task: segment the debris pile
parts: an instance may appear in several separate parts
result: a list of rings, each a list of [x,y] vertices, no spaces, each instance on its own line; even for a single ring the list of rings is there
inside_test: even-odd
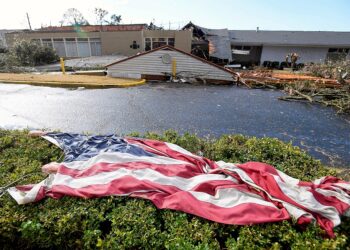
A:
[[[286,86],[285,91],[289,95],[278,98],[281,100],[288,101],[306,101],[312,103],[319,103],[328,106],[334,107],[338,110],[337,113],[350,113],[350,95],[349,86],[345,86],[341,88],[319,88],[316,84],[308,82],[300,82],[292,85]]]
[[[347,73],[350,72],[350,63],[348,62],[349,69],[342,67],[332,67],[328,65],[323,65],[313,66],[313,71],[309,71],[312,75],[266,70],[249,71],[240,73],[238,73],[238,77],[237,84],[242,84],[250,88],[258,88],[283,89],[289,95],[278,98],[281,100],[288,101],[306,101],[312,103],[319,103],[328,106],[336,107],[338,113],[350,113],[350,81]],[[318,75],[314,73],[318,71]]]
[[[343,61],[333,62],[331,61],[326,64],[307,64],[303,70],[303,72],[308,73],[314,75],[312,76],[321,77],[327,79],[334,79],[338,81],[339,83],[343,84],[348,80],[350,80],[350,60],[347,60]]]
[[[238,73],[239,77],[238,84],[243,84],[252,88],[284,88],[287,84],[291,84],[298,83],[303,81],[315,83],[318,87],[335,88],[341,88],[342,84],[338,80],[329,78],[325,78],[303,74],[297,73],[285,72],[269,70],[255,70],[253,71],[249,71]],[[345,83],[350,84],[350,80],[345,80]]]

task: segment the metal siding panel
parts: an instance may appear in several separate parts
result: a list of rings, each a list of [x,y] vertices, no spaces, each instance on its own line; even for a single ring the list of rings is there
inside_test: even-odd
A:
[[[136,73],[158,75],[163,75],[163,72],[171,73],[171,64],[166,64],[162,63],[161,57],[165,54],[170,54],[171,58],[176,59],[177,63],[177,72],[192,72],[199,75],[204,76],[209,79],[228,80],[232,80],[232,75],[212,65],[205,63],[190,56],[181,53],[176,51],[164,50],[159,50],[157,51],[140,56],[111,66],[108,69],[109,72],[113,72]]]

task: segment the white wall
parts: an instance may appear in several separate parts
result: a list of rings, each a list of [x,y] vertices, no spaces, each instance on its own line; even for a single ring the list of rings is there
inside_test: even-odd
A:
[[[108,75],[113,77],[141,75],[156,75],[163,76],[165,72],[170,74],[172,71],[172,63],[164,64],[162,61],[162,56],[166,54],[170,56],[172,59],[176,59],[177,67],[177,72],[190,73],[194,75],[202,76],[204,79],[223,80],[232,81],[233,77],[232,74],[224,70],[195,58],[177,51],[168,50],[164,49],[160,49],[125,61],[109,66],[107,70]]]
[[[263,46],[263,48],[261,58],[261,64],[265,61],[277,61],[281,62],[285,61],[286,54],[295,53],[299,54],[300,57],[297,62],[298,63],[313,62],[317,63],[318,62],[324,61],[328,52],[328,48],[320,47],[302,47],[282,46]]]

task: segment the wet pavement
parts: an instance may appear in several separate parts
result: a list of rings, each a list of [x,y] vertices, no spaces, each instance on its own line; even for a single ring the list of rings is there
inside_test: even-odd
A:
[[[278,91],[250,90],[233,86],[197,86],[173,84],[152,84],[126,89],[69,89],[7,84],[0,84],[0,127],[11,128],[43,128],[74,132],[109,133],[125,134],[136,131],[143,133],[147,131],[161,132],[168,129],[174,129],[182,133],[187,131],[202,136],[219,136],[223,134],[241,134],[260,137],[275,137],[306,149],[310,154],[329,165],[338,166],[350,166],[350,116],[338,116],[333,109],[305,103],[279,101],[278,97],[284,94]]]

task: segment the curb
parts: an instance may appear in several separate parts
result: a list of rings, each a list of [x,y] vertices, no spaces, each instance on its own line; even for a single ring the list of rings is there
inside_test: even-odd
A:
[[[0,83],[4,83],[23,84],[27,84],[37,86],[41,86],[62,87],[75,87],[96,88],[122,88],[133,87],[143,85],[147,82],[143,79],[137,82],[133,82],[120,84],[112,84],[114,83],[108,84],[89,84],[82,82],[73,83],[57,82],[49,82],[28,81],[22,80],[24,81],[18,80],[4,80],[0,79]]]

